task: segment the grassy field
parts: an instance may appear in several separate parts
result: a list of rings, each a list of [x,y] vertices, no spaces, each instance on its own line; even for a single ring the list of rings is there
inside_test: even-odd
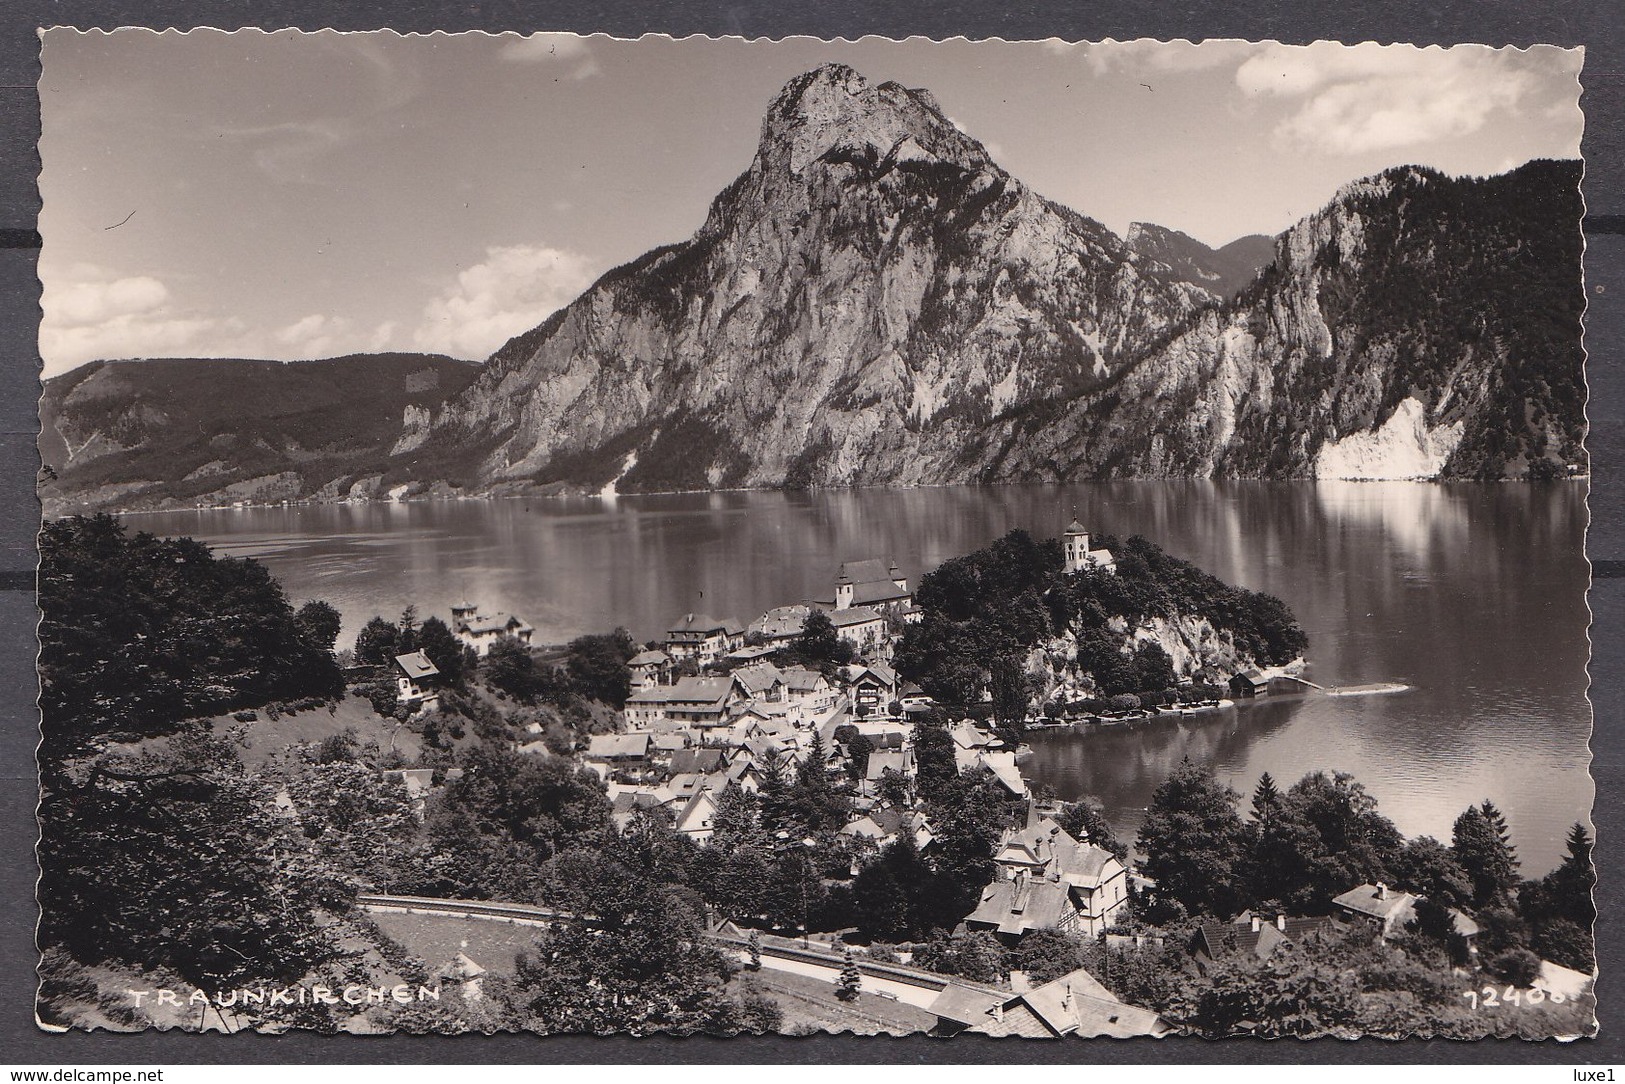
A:
[[[512,975],[517,952],[529,949],[540,932],[539,928],[489,919],[457,916],[402,913],[374,912],[369,916],[384,933],[434,970],[461,952],[492,973]]]
[[[754,973],[741,972],[730,982],[730,992],[737,993],[743,983],[752,983],[778,1003],[783,1014],[782,1031],[788,1034],[823,1032],[865,1034],[910,1034],[926,1031],[936,1023],[936,1017],[924,1009],[864,992],[852,1003],[843,1002],[834,997],[836,986],[812,977],[766,969]]]
[[[335,705],[305,710],[294,714],[282,714],[276,719],[269,718],[264,708],[257,711],[258,720],[247,724],[238,723],[229,714],[212,720],[217,733],[236,726],[247,726],[248,748],[242,752],[243,761],[250,766],[261,765],[286,746],[299,743],[316,743],[353,727],[360,742],[376,742],[382,751],[397,750],[410,762],[415,762],[422,749],[417,734],[394,720],[378,716],[366,699],[351,695],[347,695]]]

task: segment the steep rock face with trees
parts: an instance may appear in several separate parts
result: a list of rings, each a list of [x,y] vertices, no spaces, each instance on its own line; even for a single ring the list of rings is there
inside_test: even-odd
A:
[[[1129,476],[1544,478],[1584,468],[1583,371],[1579,163],[1536,161],[1497,178],[1453,179],[1431,170],[1400,168],[1346,186],[1330,204],[1278,238],[1275,261],[1232,302],[1205,310],[1171,340],[1128,365],[1111,387],[1022,417],[989,470],[999,478]]]
[[[922,579],[916,596],[924,618],[906,630],[894,656],[898,670],[944,704],[982,704],[986,692],[1001,723],[1018,727],[1034,704],[1135,694],[1162,698],[1179,679],[1221,683],[1235,668],[1286,663],[1302,654],[1308,639],[1280,599],[1229,585],[1136,536],[1124,542],[1097,535],[1116,555],[1116,570],[1063,571],[1060,544],[1014,531],[980,551],[945,562]]]
[[[1266,247],[1253,237],[1214,250],[1167,228],[1137,223],[1128,239],[1031,191],[945,116],[930,95],[829,64],[792,80],[769,107],[753,160],[715,200],[698,232],[613,270],[540,326],[507,342],[478,371],[448,359],[358,359],[293,367],[259,363],[280,390],[292,375],[332,396],[207,393],[187,403],[181,385],[259,372],[243,363],[162,362],[91,366],[48,383],[43,410],[46,505],[57,510],[402,494],[494,493],[546,489],[631,491],[1079,480],[1110,477],[1553,478],[1585,471],[1579,162],[1537,161],[1483,180],[1404,166],[1350,184]],[[332,425],[335,403],[360,421]],[[252,405],[246,417],[208,407]],[[349,379],[381,368],[388,379]]]
[[[1037,195],[994,163],[983,147],[948,121],[928,92],[869,82],[844,65],[827,65],[793,80],[769,108],[751,166],[716,201],[698,234],[609,273],[569,308],[497,351],[479,380],[445,406],[402,476],[420,478],[450,471],[486,483],[559,481],[633,489],[931,482],[972,478],[980,465],[966,456],[1005,414],[1043,401],[1066,401],[1112,377],[1124,363],[1217,296],[1132,250],[1103,226]]]
[[[611,272],[565,311],[500,349],[477,381],[413,431],[390,476],[491,486],[559,483],[624,490],[1050,480],[1126,476],[1554,478],[1584,468],[1578,162],[1534,162],[1495,179],[1458,179],[1408,166],[1346,185],[1327,206],[1278,237],[1267,260],[1249,238],[1215,252],[1173,231],[1141,223],[1126,243],[1095,222],[1041,198],[991,161],[983,147],[947,121],[927,92],[868,82],[851,69],[831,64],[792,81],[770,108],[752,165],[717,199],[698,234]]]

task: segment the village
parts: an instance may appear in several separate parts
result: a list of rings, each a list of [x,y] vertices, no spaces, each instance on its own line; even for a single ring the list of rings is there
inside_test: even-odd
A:
[[[916,786],[920,764],[916,724],[928,717],[944,720],[942,707],[891,667],[892,651],[902,631],[921,617],[908,581],[893,562],[871,558],[842,564],[828,597],[770,609],[749,623],[689,611],[626,660],[630,689],[618,729],[589,736],[571,755],[603,782],[616,829],[624,832],[638,815],[664,816],[678,834],[702,847],[710,843],[724,796],[732,789],[754,796],[771,783],[810,770],[850,788],[847,821],[838,828],[855,879],[864,863],[903,838],[919,855],[930,855],[939,831]],[[1018,816],[993,847],[993,874],[954,935],[985,933],[1012,951],[1033,935],[1063,934],[1121,952],[1163,947],[1163,937],[1145,937],[1131,922],[1130,898],[1155,891],[1156,883],[1120,848],[1116,854],[1076,825],[1071,833],[1059,823],[1068,804],[1034,792],[1019,767],[1027,748],[1013,732],[976,717],[946,719],[955,773],[990,784]],[[1084,969],[1035,987],[1019,969],[997,986],[938,976],[910,967],[908,957],[854,960],[835,933],[809,934],[805,914],[798,928],[749,933],[735,922],[756,916],[716,914],[710,935],[743,960],[819,979],[833,996],[844,981],[857,981],[879,997],[904,1000],[934,1015],[929,1029],[946,1035],[966,1029],[991,1034],[1163,1034],[1171,1026],[1155,1012],[1123,1004]],[[1200,970],[1226,958],[1264,959],[1305,939],[1358,926],[1388,940],[1416,919],[1419,895],[1380,883],[1351,884],[1321,916],[1244,912],[1232,921],[1204,920],[1183,947]],[[484,658],[503,640],[533,648],[534,628],[520,616],[484,613],[470,601],[453,607],[451,629],[472,656]],[[434,710],[439,694],[435,664],[421,650],[394,658],[398,701],[415,712]],[[1196,704],[1207,711],[1268,694],[1284,680],[1310,686],[1288,670],[1247,668],[1230,675],[1227,697]],[[1114,571],[1113,553],[1090,545],[1088,532],[1074,519],[1061,539],[1066,571]],[[809,666],[796,651],[811,633],[840,641],[836,665]],[[1477,922],[1459,908],[1449,909],[1449,917],[1469,959],[1476,955]],[[1077,724],[1033,716],[1031,725],[1094,725],[1155,716],[1156,710],[1124,709]],[[377,908],[437,914],[435,901],[379,898]],[[461,954],[441,970],[453,978],[483,975],[484,967]],[[515,751],[545,756],[555,753],[535,725]],[[457,914],[525,924],[526,915],[479,906]],[[414,793],[426,794],[434,773],[420,768],[399,773]],[[1575,977],[1554,969],[1547,985],[1575,987]],[[1161,709],[1189,713],[1191,704]]]

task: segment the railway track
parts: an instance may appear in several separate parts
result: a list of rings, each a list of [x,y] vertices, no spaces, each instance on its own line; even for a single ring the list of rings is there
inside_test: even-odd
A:
[[[594,917],[525,904],[382,894],[360,894],[356,902],[368,910],[480,918],[523,925],[545,926],[557,922],[593,923]],[[853,959],[861,974],[867,978],[869,991],[925,1008],[950,982],[990,993],[999,993],[994,988],[902,965],[868,960],[859,954]],[[772,934],[759,937],[758,949],[764,968],[816,975],[820,980],[835,983],[845,963],[845,954],[798,944]],[[706,939],[740,957],[749,952],[749,938],[721,932],[709,932]]]

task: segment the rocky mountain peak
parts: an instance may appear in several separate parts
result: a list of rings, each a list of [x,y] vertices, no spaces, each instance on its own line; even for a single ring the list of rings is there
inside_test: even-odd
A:
[[[971,171],[993,167],[985,149],[948,120],[930,92],[907,88],[896,82],[875,83],[845,64],[828,63],[792,79],[774,100],[764,119],[756,167],[765,173],[783,170],[793,177],[803,176],[814,163],[834,161],[876,163],[904,161],[942,160]]]

